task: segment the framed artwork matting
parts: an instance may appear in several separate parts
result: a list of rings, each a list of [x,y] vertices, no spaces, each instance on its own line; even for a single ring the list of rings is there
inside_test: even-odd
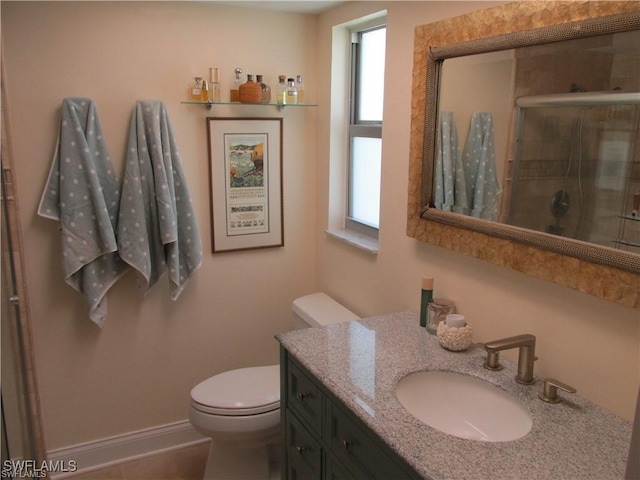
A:
[[[207,132],[209,157],[211,225],[212,229],[212,253],[284,246],[282,163],[282,118],[234,118],[208,117],[207,122]]]

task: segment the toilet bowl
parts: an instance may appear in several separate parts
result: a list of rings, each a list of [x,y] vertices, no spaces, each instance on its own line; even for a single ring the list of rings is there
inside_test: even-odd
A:
[[[196,385],[191,392],[190,421],[196,430],[212,439],[204,476],[205,480],[233,479],[246,480],[256,479],[267,480],[270,474],[270,465],[277,456],[273,454],[279,444],[280,430],[280,365],[270,365],[236,369],[213,376]],[[323,293],[315,293],[294,300],[292,305],[293,315],[293,329],[307,328],[353,320],[359,317]]]
[[[280,415],[279,365],[244,368],[230,371],[214,376],[202,382],[192,389],[189,416],[190,421],[197,431],[212,439],[204,475],[204,479],[267,479],[269,475],[269,456],[268,445],[278,442]]]

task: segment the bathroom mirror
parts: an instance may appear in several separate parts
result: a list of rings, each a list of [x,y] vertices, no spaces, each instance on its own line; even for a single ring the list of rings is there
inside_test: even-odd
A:
[[[534,129],[517,124],[518,112],[527,109],[536,113],[548,109],[516,105],[516,97],[534,97],[555,93],[541,74],[540,59],[548,66],[554,62],[533,53],[541,47],[545,54],[556,54],[577,39],[587,43],[588,52],[603,48],[602,35],[609,41],[622,35],[636,51],[634,68],[637,72],[638,45],[632,31],[640,29],[640,7],[635,2],[578,1],[574,2],[516,2],[419,27],[415,30],[408,220],[407,234],[411,237],[480,258],[635,308],[640,308],[640,252],[634,245],[609,244],[584,236],[570,239],[569,231],[584,229],[582,225],[563,223],[568,209],[578,210],[577,204],[597,196],[583,188],[583,197],[564,188],[563,173],[575,173],[579,161],[559,160],[559,185],[544,179],[538,182],[547,188],[557,186],[546,201],[534,200],[544,215],[537,225],[514,221],[509,212],[525,189],[515,176],[542,163],[534,160],[528,166],[516,158],[516,149],[524,144],[517,136]],[[463,206],[448,205],[438,193],[437,179],[442,175],[443,157],[457,158],[447,146],[453,135],[447,115],[460,115],[439,102],[451,96],[447,80],[460,80],[469,77],[480,80],[483,71],[477,67],[480,57],[488,57],[487,65],[493,64],[503,71],[503,85],[493,79],[487,81],[496,87],[496,98],[502,102],[502,111],[488,120],[491,127],[504,126],[495,135],[503,149],[495,152],[503,157],[502,173],[486,171],[488,177],[494,175],[498,185],[488,185],[496,192],[503,190],[493,215],[470,214]],[[638,109],[623,113],[599,113],[594,120],[586,117],[594,109],[577,104],[569,129],[575,135],[595,137],[591,126],[606,122],[618,124],[616,114],[630,121],[622,132],[597,133],[606,140],[597,148],[617,157],[626,155],[625,171],[618,168],[620,162],[593,168],[606,171],[602,180],[592,180],[607,189],[622,190],[623,204],[615,214],[608,215],[623,225],[615,231],[616,238],[629,222],[628,232],[640,228],[640,223],[633,214],[633,194],[639,184],[638,159],[639,141],[632,131],[638,129]],[[564,78],[575,77],[574,85],[565,86],[578,98],[584,93],[577,91],[598,88],[589,83],[604,69],[594,68],[581,77],[579,69],[572,69]],[[447,62],[471,63],[479,74],[455,74],[447,73]],[[528,88],[519,83],[518,76],[535,78],[539,84]],[[552,150],[553,141],[536,139],[529,142]],[[558,130],[552,120],[538,120],[545,130]],[[458,149],[462,158],[467,135],[458,135]],[[471,112],[459,119],[461,123],[470,123]],[[566,56],[558,65],[570,69]],[[474,88],[474,97],[487,97]],[[637,79],[628,82],[639,91]],[[628,177],[636,180],[620,186]],[[574,206],[567,199],[578,197]],[[465,108],[474,109],[469,100]],[[527,113],[528,120],[536,115]]]
[[[640,254],[640,168],[640,149],[635,149],[640,133],[640,29],[446,59],[442,62],[438,109],[433,191],[430,203],[436,208],[526,228]]]

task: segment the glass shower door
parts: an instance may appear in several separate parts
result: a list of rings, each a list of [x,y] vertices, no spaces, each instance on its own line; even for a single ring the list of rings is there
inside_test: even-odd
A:
[[[633,204],[634,194],[640,194],[640,166],[638,142],[639,105],[590,105],[547,106],[520,108],[518,122],[517,151],[514,166],[508,220],[510,224],[611,247],[640,253],[640,217]]]
[[[21,302],[25,302],[24,289],[19,282],[21,268],[19,264],[20,254],[15,229],[17,218],[13,193],[13,185],[6,179],[11,177],[2,158],[1,182],[2,208],[0,212],[2,257],[1,262],[2,267],[0,311],[1,329],[1,371],[0,390],[2,410],[2,464],[0,465],[2,478],[13,478],[17,470],[23,476],[29,473],[23,469],[33,468],[34,464],[24,461],[34,461],[40,464],[45,458],[46,452],[41,428],[31,350],[31,341],[27,323],[24,315],[25,309]]]

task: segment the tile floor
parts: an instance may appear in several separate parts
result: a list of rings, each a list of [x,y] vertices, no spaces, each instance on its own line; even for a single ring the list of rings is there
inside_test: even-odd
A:
[[[122,464],[75,475],[67,478],[71,480],[201,480],[203,476],[209,447],[208,442],[197,445],[150,456],[142,459],[129,461]]]

